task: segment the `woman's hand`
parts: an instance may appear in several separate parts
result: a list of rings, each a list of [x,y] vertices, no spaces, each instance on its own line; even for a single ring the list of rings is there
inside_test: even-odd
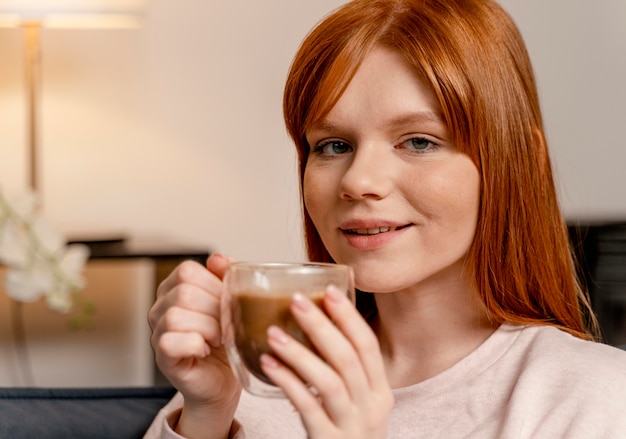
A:
[[[188,261],[182,263],[162,282],[157,291],[157,298],[148,315],[149,323],[152,330],[151,344],[154,351],[157,364],[170,383],[183,394],[185,402],[179,425],[189,437],[194,436],[193,431],[203,428],[210,423],[213,431],[221,434],[220,430],[229,431],[241,390],[230,369],[224,347],[221,342],[220,313],[220,302],[222,290],[222,278],[229,264],[228,258],[216,253],[208,259],[206,268],[196,262]]]
[[[337,438],[364,439],[385,438],[388,420],[394,401],[386,376],[383,362],[376,336],[344,294],[336,288],[330,287],[324,299],[325,308],[333,322],[307,298],[296,294],[292,303],[291,310],[302,329],[308,334],[324,361],[276,326],[268,330],[268,340],[273,351],[280,361],[268,355],[262,356],[263,370],[271,380],[283,390],[300,414],[309,438],[330,439]]]

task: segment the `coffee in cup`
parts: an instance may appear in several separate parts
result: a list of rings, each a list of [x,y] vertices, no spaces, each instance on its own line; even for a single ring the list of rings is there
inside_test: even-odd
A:
[[[273,325],[279,327],[310,349],[316,353],[315,348],[299,326],[291,313],[290,304],[295,293],[306,295],[313,302],[322,309],[322,302],[325,292],[329,285],[333,285],[345,292],[352,301],[354,294],[352,270],[348,266],[335,264],[309,263],[232,263],[224,277],[224,290],[222,300],[222,329],[231,367],[242,386],[251,393],[263,396],[283,396],[282,392],[261,370],[260,355],[273,353],[267,341],[267,329]]]

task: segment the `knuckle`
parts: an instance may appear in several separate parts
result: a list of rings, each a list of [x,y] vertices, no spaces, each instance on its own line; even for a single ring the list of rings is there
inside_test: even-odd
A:
[[[156,353],[158,357],[169,357],[171,343],[169,342],[169,338],[167,332],[159,337],[153,337],[152,342],[153,348]]]
[[[325,383],[325,392],[330,395],[339,395],[340,393],[345,391],[345,386],[343,380],[336,376],[328,378]]]
[[[187,281],[192,278],[198,269],[202,267],[199,263],[191,260],[188,260],[181,262],[175,270],[174,274],[179,282],[183,282]]]
[[[174,288],[173,294],[175,299],[175,303],[181,306],[188,306],[193,303],[194,298],[196,289],[193,285],[183,283]]]
[[[160,337],[158,337],[154,332],[150,337],[150,343],[152,350],[156,353],[158,352],[159,348],[159,343]]]
[[[154,331],[158,323],[159,317],[159,315],[156,306],[154,306],[149,309],[148,314],[148,324],[152,331]]]
[[[361,361],[355,353],[345,350],[339,357],[337,361],[339,369],[349,372],[361,367]]]
[[[171,307],[164,313],[161,320],[164,328],[167,331],[172,330],[178,328],[183,320],[181,315],[182,313],[180,308],[176,307]]]

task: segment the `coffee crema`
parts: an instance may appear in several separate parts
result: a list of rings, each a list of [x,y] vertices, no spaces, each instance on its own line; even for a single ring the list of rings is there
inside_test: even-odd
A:
[[[260,380],[268,384],[273,385],[271,381],[262,371],[260,361],[261,353],[272,354],[272,351],[267,341],[267,331],[270,326],[278,326],[313,352],[317,352],[309,339],[298,325],[291,312],[290,305],[292,299],[291,294],[269,293],[272,295],[262,295],[251,293],[240,293],[232,296],[232,320],[236,345],[242,360],[249,371]],[[323,291],[307,295],[314,304],[322,309]]]

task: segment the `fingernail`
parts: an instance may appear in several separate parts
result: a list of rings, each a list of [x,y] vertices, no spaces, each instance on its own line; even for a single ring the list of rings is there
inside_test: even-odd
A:
[[[326,294],[333,302],[338,303],[342,302],[346,297],[345,292],[341,291],[339,288],[332,284],[327,287]]]
[[[300,293],[296,293],[293,295],[292,302],[295,307],[302,311],[306,311],[310,310],[313,305],[312,303],[307,297]]]
[[[267,354],[262,354],[260,357],[261,364],[269,368],[276,368],[280,365],[279,364],[273,357]]]
[[[281,344],[286,344],[289,340],[289,338],[287,334],[280,328],[276,326],[270,326],[267,331],[268,338],[277,342]]]

